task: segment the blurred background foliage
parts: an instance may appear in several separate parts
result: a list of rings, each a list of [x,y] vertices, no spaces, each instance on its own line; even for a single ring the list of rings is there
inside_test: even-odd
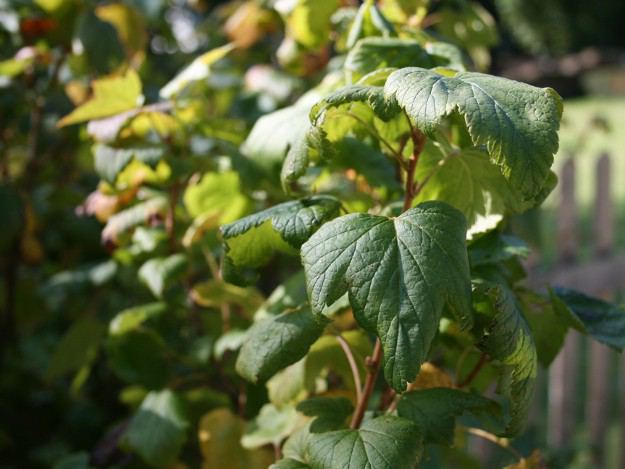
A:
[[[241,385],[233,370],[233,358],[252,316],[289,268],[277,260],[263,270],[260,290],[235,288],[220,282],[217,261],[219,250],[216,228],[283,197],[272,160],[259,169],[238,151],[257,118],[293,102],[335,64],[329,57],[345,49],[358,1],[193,1],[137,0],[102,2],[83,0],[0,0],[0,271],[0,467],[61,467],[171,465],[184,460],[192,467],[224,457],[219,443],[201,440],[203,432],[219,426],[232,434],[222,445],[238,444],[246,420],[254,418],[268,399],[264,386]],[[432,37],[443,37],[467,51],[472,67],[555,87],[566,95],[622,93],[625,4],[620,0],[600,2],[557,0],[431,1],[391,0],[380,2],[391,23],[412,21]],[[581,129],[600,112],[605,122],[588,139],[589,154],[610,145],[602,136],[624,119],[623,98],[581,98],[566,111],[562,141],[563,152],[575,145]],[[260,467],[272,458],[263,444],[272,441],[256,433],[257,441],[241,452],[245,460],[226,467]],[[159,426],[166,437],[151,441],[144,429]],[[319,346],[324,359],[340,351]]]

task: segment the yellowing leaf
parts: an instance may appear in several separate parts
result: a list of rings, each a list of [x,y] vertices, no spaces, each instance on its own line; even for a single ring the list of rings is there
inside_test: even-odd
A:
[[[231,223],[249,212],[250,202],[248,198],[241,193],[241,185],[239,176],[234,170],[222,173],[206,173],[197,184],[189,185],[184,193],[184,204],[191,216],[198,217],[209,213],[219,215],[218,224]]]
[[[149,165],[135,159],[134,159],[117,175],[117,185],[119,188],[136,187],[146,183],[159,184],[168,180],[171,174],[171,167],[164,161],[159,161],[154,169],[149,166]]]
[[[264,449],[246,450],[241,446],[240,441],[244,431],[245,423],[242,419],[232,414],[230,410],[221,408],[204,415],[200,422],[198,432],[199,443],[203,458],[202,469],[220,468],[237,469],[266,469],[273,461],[272,453]]]
[[[63,118],[57,123],[57,127],[61,127],[86,121],[111,116],[134,108],[142,104],[143,100],[142,89],[140,78],[134,70],[129,70],[125,75],[119,76],[111,76],[96,80],[92,83],[93,89],[93,97]]]
[[[180,126],[174,117],[164,112],[158,111],[150,111],[148,112],[142,112],[132,119],[127,129],[122,130],[121,137],[131,137],[129,136],[145,137],[151,131],[155,132],[162,138],[167,138],[171,136],[179,130]]]
[[[263,32],[262,23],[266,21],[270,18],[267,11],[262,9],[258,2],[254,1],[247,1],[239,6],[233,14],[229,17],[224,26],[224,30],[230,40],[239,47],[246,49],[263,37]]]

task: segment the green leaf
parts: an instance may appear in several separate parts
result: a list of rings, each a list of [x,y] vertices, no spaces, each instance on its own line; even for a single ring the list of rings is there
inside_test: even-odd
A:
[[[589,335],[596,340],[621,352],[625,347],[625,308],[619,305],[615,305],[596,298],[591,297],[574,290],[559,287],[553,289],[552,298],[557,313],[561,320],[565,320],[568,324],[583,333]]]
[[[408,392],[402,395],[397,407],[398,415],[413,421],[424,435],[426,443],[433,443],[445,445],[452,445],[455,423],[455,417],[459,416],[466,412],[479,416],[498,418],[500,413],[499,407],[495,402],[480,395],[449,388],[432,388]]]
[[[58,344],[48,366],[46,377],[49,379],[54,379],[69,372],[75,372],[88,365],[95,359],[101,341],[104,336],[105,328],[103,324],[93,317],[88,316],[75,322],[67,332]]]
[[[529,413],[534,393],[535,382],[537,373],[537,352],[531,331],[514,294],[510,289],[502,285],[496,285],[488,290],[487,294],[493,307],[493,316],[487,327],[485,335],[479,345],[480,349],[486,353],[494,360],[500,361],[504,368],[500,386],[501,392],[509,399],[509,417],[502,435],[507,436],[512,436],[517,434],[522,430]]]
[[[304,175],[311,160],[319,160],[335,154],[335,146],[327,139],[325,131],[319,127],[310,127],[306,133],[293,143],[288,152],[284,160],[280,174],[280,178],[283,188],[287,193],[291,193],[296,186],[296,182],[298,178]]]
[[[136,329],[125,334],[110,336],[107,341],[107,354],[109,361],[109,365],[113,372],[126,382],[141,384],[150,389],[161,389],[169,379],[170,373],[170,365],[168,359],[169,352],[161,337],[151,330]]]
[[[138,75],[134,70],[130,69],[125,75],[119,76],[111,76],[93,81],[92,85],[93,89],[93,94],[92,98],[72,111],[71,113],[60,120],[57,125],[61,127],[90,120],[111,116],[134,108],[142,104],[143,100],[141,82]]]
[[[168,205],[168,200],[165,196],[157,195],[156,196],[136,204],[128,208],[116,213],[109,218],[102,232],[102,237],[103,241],[117,241],[118,236],[148,221],[153,215],[164,214]]]
[[[334,152],[334,156],[330,164],[331,167],[335,166],[346,169],[353,169],[364,177],[370,185],[377,187],[383,187],[397,191],[402,187],[397,180],[396,169],[392,163],[385,156],[381,151],[369,145],[354,137],[346,137],[333,143]]]
[[[154,302],[126,309],[118,313],[109,324],[109,333],[111,336],[118,335],[122,335],[136,329],[148,319],[159,316],[167,310],[167,305],[162,302]]]
[[[225,333],[215,342],[214,353],[216,359],[221,360],[224,354],[228,351],[235,351],[241,348],[247,337],[247,332],[239,329],[232,329]]]
[[[419,43],[412,39],[406,39],[383,37],[369,37],[358,41],[346,56],[344,67],[349,81],[356,81],[366,74],[382,68],[401,68],[411,66],[417,66],[430,69],[434,64],[431,57]]]
[[[346,398],[341,397],[337,398],[324,397],[320,396],[311,398],[301,402],[297,406],[297,410],[301,412],[306,416],[315,417],[309,427],[311,433],[321,433],[340,429],[346,425],[346,420],[352,413],[354,409],[351,402]]]
[[[280,2],[287,5],[293,5],[293,8],[288,11],[281,9],[281,13],[286,16],[287,29],[287,33],[300,44],[309,49],[317,49],[323,46],[330,40],[331,24],[330,18],[336,10],[338,6],[338,0],[327,0],[323,2],[319,2],[314,0],[295,0],[295,2]]]
[[[471,267],[477,267],[506,261],[515,258],[526,258],[531,253],[524,241],[511,235],[507,235],[494,231],[479,238],[469,245],[469,258]]]
[[[251,312],[255,310],[262,304],[264,299],[262,295],[256,288],[250,287],[245,288],[227,283],[220,279],[212,279],[194,285],[190,293],[191,297],[195,303],[201,306],[218,308],[222,305],[229,304],[238,306],[245,312]]]
[[[259,267],[268,261],[275,250],[294,254],[294,249],[300,247],[320,225],[338,214],[340,202],[332,196],[313,196],[280,204],[246,217],[231,224],[221,227],[221,231],[225,244],[228,257],[235,266]]]
[[[561,98],[550,88],[538,88],[508,79],[477,73],[461,72],[452,77],[442,75],[434,71],[417,68],[404,68],[390,75],[385,85],[385,93],[388,99],[395,99],[414,121],[417,127],[432,135],[439,127],[445,118],[456,112],[464,116],[468,131],[475,145],[486,145],[491,161],[498,166],[511,185],[521,193],[524,200],[531,200],[540,192],[546,182],[554,155],[558,148],[558,137],[557,132],[562,111]]]
[[[184,254],[174,254],[168,257],[162,257],[150,259],[142,265],[138,272],[138,276],[141,281],[146,284],[155,297],[161,298],[166,288],[172,280],[182,273],[187,263],[187,260]]]
[[[236,47],[234,44],[228,44],[219,47],[205,53],[194,59],[192,63],[185,68],[174,78],[165,85],[160,91],[161,98],[165,99],[169,99],[178,95],[186,89],[191,84],[198,81],[207,79],[211,73],[211,66],[223,58]]]
[[[549,367],[564,345],[566,335],[568,331],[569,325],[568,321],[563,319],[557,311],[557,308],[551,300],[535,293],[529,290],[519,290],[517,294],[522,305],[525,317],[531,329],[536,347],[538,361],[545,369]]]
[[[359,39],[369,36],[381,36],[386,37],[395,35],[395,31],[393,26],[382,13],[373,0],[366,0],[360,7],[350,28],[346,42],[347,49],[353,48]]]
[[[176,458],[186,439],[186,433],[188,422],[182,399],[176,394],[168,389],[160,392],[150,392],[143,401],[138,411],[131,420],[122,440],[124,445],[137,452],[146,463],[155,466],[163,466],[173,462]]]
[[[272,453],[263,449],[247,450],[242,447],[240,442],[245,426],[244,420],[232,414],[230,410],[223,408],[212,411],[201,418],[198,430],[200,447],[203,458],[202,468],[209,469],[222,467],[230,469],[265,469],[274,459]]]
[[[164,153],[163,147],[153,146],[149,146],[126,148],[117,148],[103,144],[99,144],[94,147],[94,162],[96,171],[101,178],[110,183],[114,184],[118,174],[122,172],[134,158],[153,167],[160,161]]]
[[[304,358],[287,367],[275,374],[272,378],[267,381],[266,385],[269,401],[278,407],[282,407],[286,404],[298,403],[302,398],[306,397],[306,388],[305,375],[307,358]]]
[[[382,416],[365,422],[358,430],[341,430],[316,434],[312,436],[309,446],[309,457],[310,465],[316,469],[355,468],[396,469],[410,469],[414,468],[423,448],[423,438],[415,424],[406,419],[390,416]]]
[[[54,465],[52,469],[89,469],[92,467],[89,463],[90,457],[89,452],[79,452],[70,454],[63,457],[58,461]]]
[[[241,439],[241,444],[244,448],[249,449],[259,448],[267,444],[279,445],[283,439],[293,432],[297,423],[298,416],[294,406],[285,406],[278,408],[271,404],[267,404],[262,407],[258,416],[249,425]]]
[[[186,209],[192,217],[212,216],[216,218],[211,227],[215,228],[220,224],[230,223],[250,212],[251,201],[241,192],[241,182],[238,174],[232,171],[221,173],[206,173],[197,184],[190,185],[186,188],[183,199]]]
[[[267,170],[279,169],[285,157],[290,148],[303,138],[310,127],[310,122],[308,116],[311,108],[321,97],[317,92],[309,92],[301,98],[293,105],[265,115],[258,119],[241,148],[242,153],[252,159]]]
[[[385,377],[394,389],[401,391],[415,378],[428,353],[445,305],[450,308],[465,326],[471,323],[469,270],[465,243],[466,227],[463,215],[451,206],[438,202],[429,202],[408,211],[396,218],[391,218],[360,213],[347,215],[326,224],[301,247],[302,259],[306,274],[308,292],[313,312],[319,314],[325,306],[333,303],[347,291],[358,323],[365,329],[378,335],[383,343]]]
[[[305,308],[296,311],[283,313],[276,316],[264,319],[254,324],[249,331],[241,349],[236,364],[236,369],[239,374],[248,380],[254,382],[267,380],[278,371],[294,363],[306,355],[310,347],[322,333],[327,321],[313,317],[309,309]]]
[[[386,99],[384,92],[384,88],[380,86],[372,86],[360,84],[355,84],[338,89],[316,104],[310,111],[310,120],[316,126],[322,125],[327,110],[348,103],[362,102],[367,104],[379,118],[386,121],[395,116],[400,110],[395,101]]]
[[[295,460],[290,458],[284,458],[269,466],[269,469],[311,469],[309,465],[300,461]]]
[[[524,204],[520,202],[522,198],[504,177],[497,166],[490,162],[486,153],[471,149],[450,151],[447,155],[438,147],[428,143],[420,157],[415,176],[416,181],[426,181],[414,202],[437,200],[446,202],[462,211],[467,219],[469,237],[492,230],[502,221],[505,215],[522,212],[533,205],[532,201]]]
[[[124,50],[117,31],[112,24],[98,17],[95,12],[95,8],[87,9],[76,19],[76,39],[79,40],[84,50],[84,55],[91,71],[92,69],[99,74],[111,73],[121,65],[125,57]]]
[[[289,309],[294,309],[302,305],[307,302],[307,298],[304,272],[301,270],[288,278],[281,284],[277,286],[267,299],[255,313],[255,319],[258,320],[268,316],[273,316],[284,312]]]

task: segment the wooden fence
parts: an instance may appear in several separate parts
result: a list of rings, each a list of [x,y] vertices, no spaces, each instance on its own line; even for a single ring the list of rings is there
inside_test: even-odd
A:
[[[546,396],[546,405],[537,398],[538,411],[533,413],[534,423],[546,429],[546,447],[553,449],[580,447],[580,441],[587,443],[587,468],[625,468],[625,359],[608,347],[586,338],[575,332],[569,332],[564,347],[537,390]],[[609,155],[604,154],[597,161],[594,179],[594,201],[590,214],[592,225],[591,246],[583,246],[580,229],[582,220],[580,208],[576,202],[576,174],[574,157],[568,158],[559,175],[559,204],[556,210],[556,221],[553,227],[556,240],[556,264],[546,271],[542,268],[540,258],[536,256],[530,262],[529,282],[534,286],[550,284],[572,288],[609,300],[623,299],[621,295],[625,288],[625,253],[618,253],[615,241],[616,216],[613,194],[611,160]],[[619,444],[609,446],[608,437],[613,430],[618,433]],[[589,259],[580,259],[580,252],[589,247],[592,253]],[[607,453],[610,447],[621,452],[617,455]]]

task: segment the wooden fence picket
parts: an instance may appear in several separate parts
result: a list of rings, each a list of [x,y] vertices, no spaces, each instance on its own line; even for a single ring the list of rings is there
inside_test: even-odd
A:
[[[589,365],[587,377],[587,392],[585,421],[588,427],[588,434],[592,448],[592,456],[593,464],[597,467],[604,467],[605,459],[604,455],[605,443],[610,417],[610,372],[613,353],[608,347],[593,340],[589,340]],[[607,257],[613,252],[614,234],[614,207],[611,189],[611,160],[607,154],[603,154],[597,162],[596,171],[595,194],[593,232],[594,252],[596,257]],[[613,300],[614,291],[600,291],[588,292],[608,300]]]
[[[554,361],[549,372],[548,401],[548,424],[547,433],[548,443],[551,448],[564,448],[569,444],[573,436],[576,422],[576,393],[570,391],[575,388],[579,360],[580,336],[576,333],[570,332],[567,336],[564,347]],[[575,164],[573,158],[569,158],[563,167],[560,177],[560,202],[557,214],[557,237],[558,265],[563,266],[572,265],[576,260],[579,250],[578,212],[575,195]]]

